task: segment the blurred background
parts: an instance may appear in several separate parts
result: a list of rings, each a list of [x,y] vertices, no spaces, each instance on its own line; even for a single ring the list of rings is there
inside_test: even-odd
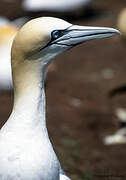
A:
[[[84,180],[117,179],[121,180],[126,178],[126,111],[126,40],[125,36],[126,30],[126,12],[122,9],[126,8],[126,0],[120,0],[62,0],[58,1],[54,0],[34,0],[1,0],[0,5],[0,128],[8,118],[12,108],[13,100],[13,94],[11,78],[10,61],[10,50],[13,38],[20,27],[31,18],[42,16],[52,16],[64,19],[74,24],[94,26],[102,26],[113,27],[121,30],[122,34],[122,38],[119,36],[114,36],[106,39],[96,40],[82,44],[59,56],[49,67],[46,85],[47,109],[47,124],[51,141],[64,169],[72,180]]]

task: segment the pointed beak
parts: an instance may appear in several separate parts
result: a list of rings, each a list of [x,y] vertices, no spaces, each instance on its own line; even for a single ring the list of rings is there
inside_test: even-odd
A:
[[[58,44],[59,45],[63,45],[72,47],[78,44],[80,44],[86,41],[96,39],[104,38],[112,36],[116,34],[120,34],[121,33],[117,30],[112,28],[102,27],[98,27],[82,26],[77,26],[73,25],[68,28],[63,36],[57,39],[54,43]]]

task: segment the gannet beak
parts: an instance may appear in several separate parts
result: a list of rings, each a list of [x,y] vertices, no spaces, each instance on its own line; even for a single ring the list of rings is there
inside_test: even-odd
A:
[[[65,30],[64,35],[60,37],[52,43],[54,43],[59,45],[63,45],[72,47],[76,45],[84,42],[90,40],[104,38],[112,36],[116,34],[120,34],[121,33],[117,30],[113,28],[101,27],[97,27],[83,26],[79,26],[73,25],[71,26]]]

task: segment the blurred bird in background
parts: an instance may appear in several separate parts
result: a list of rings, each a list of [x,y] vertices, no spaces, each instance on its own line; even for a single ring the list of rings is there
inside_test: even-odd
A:
[[[12,87],[12,79],[11,75],[10,54],[12,42],[18,30],[18,28],[12,23],[7,19],[3,17],[0,17],[0,90],[10,90]]]
[[[6,18],[1,16],[0,19],[0,64],[1,62],[0,69],[0,90],[10,90],[12,89],[12,85],[11,68],[11,63],[10,59],[11,53],[11,47],[13,40],[15,36],[18,31],[18,30],[27,20],[27,18],[20,18],[13,20],[15,21],[10,21],[10,20]]]
[[[115,144],[119,144],[123,143],[122,144],[126,143],[126,108],[119,107],[115,109],[115,116],[117,117],[119,125],[119,129],[112,135],[106,136],[104,140],[104,143],[107,145]],[[126,8],[125,8],[119,13],[117,21],[117,27],[120,31],[122,36],[121,37],[121,41],[122,39],[125,44],[126,42]],[[110,97],[113,98],[118,95],[125,94],[126,94],[126,84],[122,85],[118,87],[113,88],[111,92],[109,94]]]
[[[24,0],[22,4],[23,8],[28,11],[52,11],[63,12],[67,12],[79,9],[80,7],[84,7],[88,6],[91,2],[91,0],[63,0],[58,1],[56,0],[48,0],[44,1],[40,0]]]
[[[118,29],[119,29],[122,34],[122,39],[123,37],[126,41],[126,8],[124,8],[120,13],[118,17],[117,24]]]
[[[126,143],[126,109],[122,108],[118,108],[115,110],[115,114],[118,119],[119,123],[119,129],[112,135],[106,136],[104,139],[104,143],[107,145],[117,144],[121,144],[122,142],[122,144]]]

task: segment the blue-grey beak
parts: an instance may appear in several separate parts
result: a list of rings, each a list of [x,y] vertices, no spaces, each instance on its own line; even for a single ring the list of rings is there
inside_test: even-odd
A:
[[[90,40],[104,38],[112,36],[116,34],[120,34],[121,33],[117,30],[113,28],[103,27],[97,27],[85,26],[81,26],[74,25],[70,26],[67,30],[66,28],[66,31],[63,36],[59,37],[58,39],[53,42],[54,43],[60,45],[72,46],[71,47],[84,42]]]

